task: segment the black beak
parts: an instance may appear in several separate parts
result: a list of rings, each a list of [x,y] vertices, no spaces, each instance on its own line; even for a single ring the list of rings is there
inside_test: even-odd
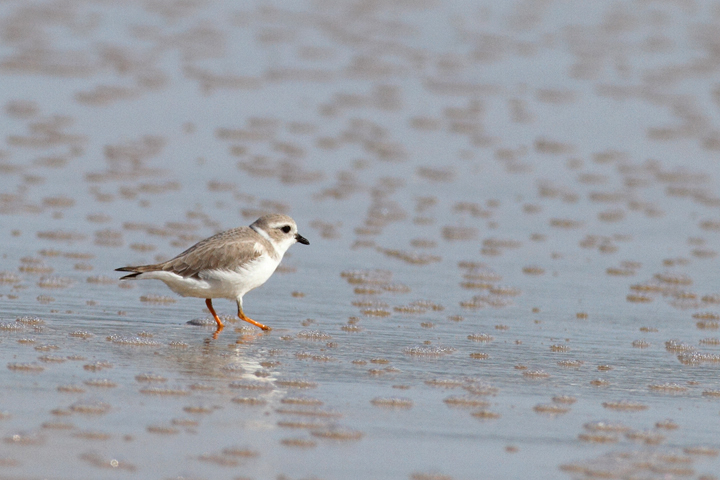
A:
[[[299,234],[297,234],[296,233],[295,238],[297,242],[305,245],[309,245],[309,241],[304,237]]]

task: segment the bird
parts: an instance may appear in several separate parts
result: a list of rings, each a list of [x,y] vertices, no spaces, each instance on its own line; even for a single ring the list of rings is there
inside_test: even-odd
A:
[[[309,245],[309,241],[298,233],[296,222],[288,215],[275,213],[262,216],[248,226],[243,226],[224,231],[200,241],[175,257],[162,263],[116,268],[117,272],[133,272],[119,279],[124,280],[155,279],[163,281],[172,291],[182,296],[203,298],[217,325],[215,336],[225,327],[212,306],[212,299],[221,298],[235,300],[237,304],[237,314],[240,319],[267,331],[271,328],[246,316],[243,310],[243,295],[266,282],[275,271],[287,250],[295,243]]]

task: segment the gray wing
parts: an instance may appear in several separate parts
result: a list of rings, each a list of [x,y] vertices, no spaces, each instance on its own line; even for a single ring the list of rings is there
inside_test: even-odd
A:
[[[274,249],[270,243],[250,228],[245,226],[229,230],[215,235],[199,242],[172,259],[158,264],[121,267],[115,271],[134,272],[121,278],[122,279],[134,278],[143,273],[155,271],[169,271],[184,277],[192,277],[199,278],[199,273],[204,270],[221,269],[236,270],[245,264],[261,256],[262,252],[256,249],[256,244],[261,244],[261,249],[273,255]]]
[[[236,270],[245,264],[261,256],[262,252],[254,247],[259,243],[265,250],[264,239],[253,230],[248,227],[240,227],[217,234],[198,243],[169,261],[157,265],[157,270],[169,271],[184,277],[198,277],[201,271],[215,269]]]

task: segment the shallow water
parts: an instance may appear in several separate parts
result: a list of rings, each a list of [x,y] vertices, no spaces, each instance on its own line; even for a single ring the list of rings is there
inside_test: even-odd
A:
[[[5,136],[0,152],[0,339],[7,368],[0,373],[0,478],[405,478],[418,479],[523,478],[719,478],[720,325],[718,153],[720,149],[718,62],[720,8],[714,2],[484,2],[362,2],[258,3],[248,8],[221,1],[65,2],[8,1],[0,5],[0,124]],[[275,276],[244,298],[245,313],[274,328],[266,334],[226,316],[228,325],[216,340],[204,301],[175,296],[160,282],[118,282],[117,267],[164,260],[217,231],[248,223],[271,210],[291,214],[311,246],[292,246]],[[233,315],[234,303],[216,300],[219,315]]]

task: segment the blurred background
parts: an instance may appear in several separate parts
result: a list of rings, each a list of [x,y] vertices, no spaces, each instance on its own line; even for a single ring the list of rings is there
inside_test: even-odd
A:
[[[720,250],[720,3],[697,1],[564,2],[547,0],[442,2],[429,0],[270,2],[191,0],[7,0],[0,3],[0,335],[6,368],[0,371],[0,478],[410,478],[415,480],[489,478],[719,478]],[[160,282],[117,282],[116,267],[163,261],[215,232],[246,224],[269,212],[289,213],[311,245],[291,248],[273,278],[243,299],[246,314],[274,328],[268,335],[236,322],[234,302],[215,301],[215,308],[231,325],[214,341],[212,319],[200,300],[175,296]]]

